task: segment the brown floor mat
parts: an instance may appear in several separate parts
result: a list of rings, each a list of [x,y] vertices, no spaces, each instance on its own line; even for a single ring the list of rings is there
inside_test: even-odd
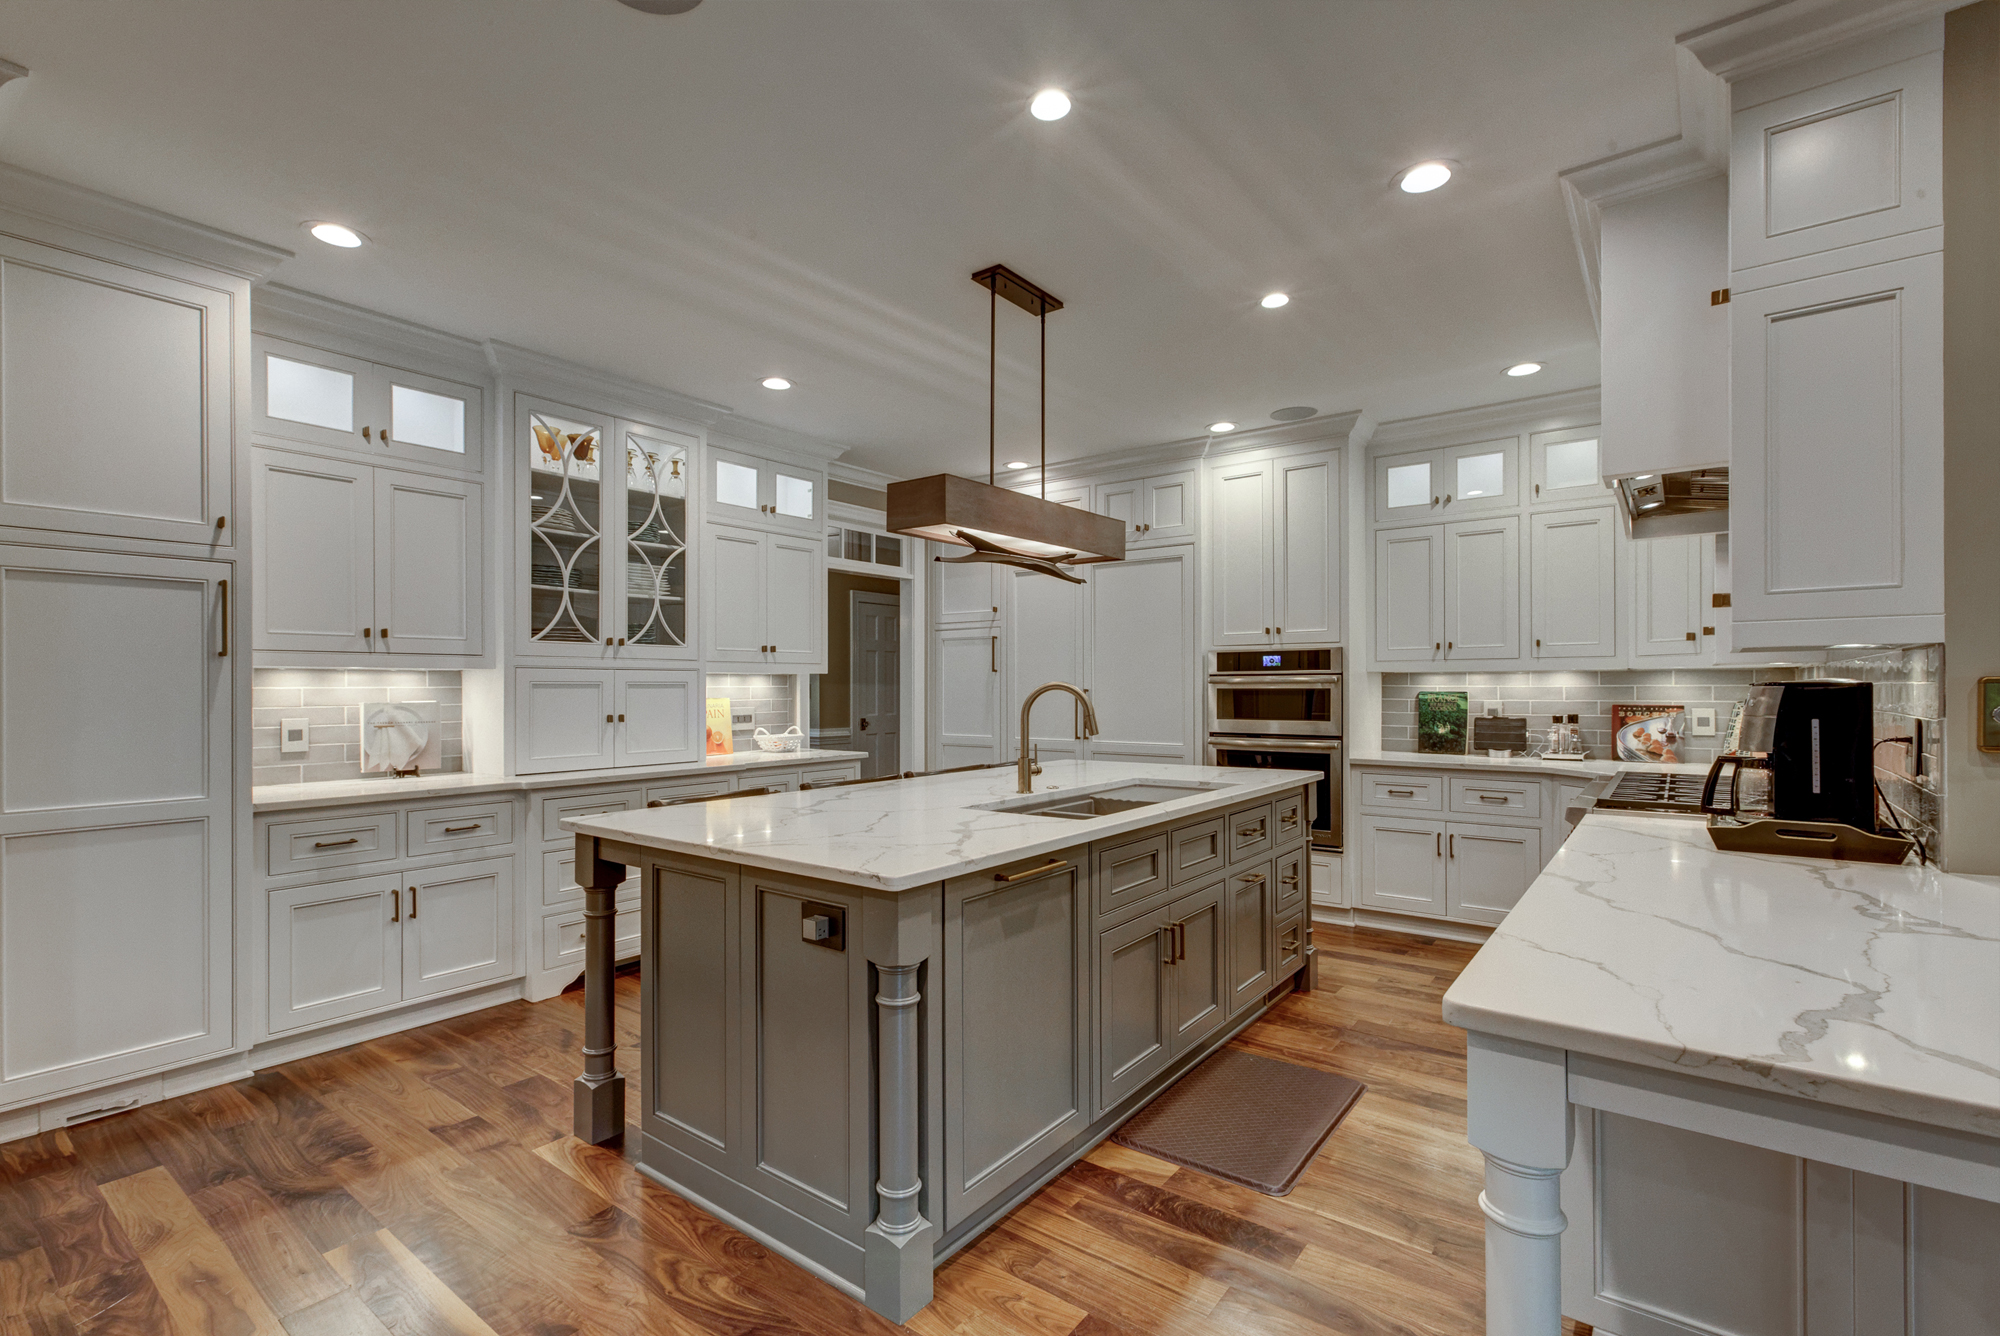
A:
[[[1276,1196],[1288,1195],[1301,1173],[1366,1088],[1351,1079],[1226,1048],[1195,1067],[1155,1101],[1122,1125],[1111,1139],[1135,1150]]]

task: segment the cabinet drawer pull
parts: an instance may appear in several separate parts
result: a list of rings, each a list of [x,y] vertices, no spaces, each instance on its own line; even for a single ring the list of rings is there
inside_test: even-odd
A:
[[[1294,928],[1287,933],[1286,938],[1280,942],[1281,951],[1288,954],[1295,952],[1299,949],[1298,930]]]
[[[1262,836],[1264,832],[1264,828],[1261,823],[1257,825],[1238,829],[1237,834],[1239,838],[1252,838]]]
[[[1455,859],[1455,833],[1449,837],[1449,857]]]
[[[1496,803],[1500,803],[1504,804],[1509,802],[1510,798],[1505,795],[1501,795],[1479,794],[1478,797],[1480,802]]]
[[[1281,878],[1281,883],[1287,886],[1298,886],[1300,883],[1300,879],[1296,874],[1286,876]]]
[[[1299,820],[1299,816],[1296,810],[1290,810],[1283,814],[1281,818],[1282,823],[1286,825],[1296,825]]]
[[[392,892],[391,898],[392,912],[390,922],[395,923],[401,922],[401,900],[400,891]]]
[[[476,822],[471,824],[458,826],[446,826],[441,833],[448,834],[463,833],[483,829],[484,822]]]
[[[418,888],[414,885],[409,887],[410,899],[410,906],[408,917],[413,920],[418,916]]]
[[[1397,789],[1392,788],[1384,790],[1389,796],[1414,797],[1415,793],[1414,789]]]
[[[1240,874],[1239,879],[1246,882],[1261,883],[1266,879],[1262,873],[1251,873],[1249,874]]]
[[[1062,859],[1052,859],[1046,864],[1012,874],[996,873],[994,878],[997,882],[1010,883],[1044,875],[1070,867],[1070,862]]]
[[[1443,852],[1443,839],[1442,832],[1436,832],[1436,848],[1434,856],[1442,856]]]
[[[230,608],[229,583],[226,578],[217,581],[220,606],[220,629],[221,641],[217,657],[228,657],[230,652]]]
[[[316,841],[314,845],[316,849],[340,847],[359,843],[358,837],[349,837],[345,839],[334,841]]]

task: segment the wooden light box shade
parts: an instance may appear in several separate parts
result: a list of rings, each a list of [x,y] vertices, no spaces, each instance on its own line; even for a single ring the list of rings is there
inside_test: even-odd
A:
[[[953,475],[941,474],[889,484],[887,491],[887,521],[892,532],[962,547],[971,547],[959,535],[962,530],[1028,557],[1049,558],[1075,552],[1072,565],[1124,560],[1126,527],[1117,519]]]

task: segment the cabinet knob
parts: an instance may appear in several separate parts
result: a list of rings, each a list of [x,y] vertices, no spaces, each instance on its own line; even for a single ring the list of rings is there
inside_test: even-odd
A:
[[[364,440],[368,440],[372,439],[372,428],[368,426],[364,426],[363,430]]]
[[[1283,631],[1281,626],[1276,628],[1274,633],[1282,635]]]
[[[1698,637],[1697,633],[1693,631],[1686,632],[1686,640],[1691,641],[1696,641]]]
[[[625,723],[625,715],[621,713],[617,715],[617,722],[621,724]]]
[[[373,627],[364,627],[361,633],[364,639],[372,639]]]
[[[1708,636],[1716,636],[1716,629],[1712,626],[1704,626],[1701,633]]]
[[[388,627],[382,627],[379,631],[379,637],[382,639],[387,639],[390,633]]]
[[[1447,651],[1451,650],[1454,647],[1453,642],[1446,642],[1445,647]]]
[[[608,724],[615,722],[613,714],[607,713],[604,721]]]
[[[627,643],[625,637],[619,637],[616,642],[618,646],[622,647]]]
[[[1268,636],[1273,633],[1270,627],[1263,628],[1263,633]]]

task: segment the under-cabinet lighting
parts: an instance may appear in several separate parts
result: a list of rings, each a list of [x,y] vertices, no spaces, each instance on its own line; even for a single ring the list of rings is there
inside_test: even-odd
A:
[[[1068,114],[1072,106],[1071,100],[1064,91],[1054,88],[1046,88],[1034,95],[1029,105],[1030,112],[1035,118],[1045,121],[1059,120]]]
[[[1448,182],[1453,174],[1453,164],[1443,160],[1430,160],[1413,165],[1406,169],[1398,176],[1396,184],[1405,193],[1425,193],[1436,190]]]

